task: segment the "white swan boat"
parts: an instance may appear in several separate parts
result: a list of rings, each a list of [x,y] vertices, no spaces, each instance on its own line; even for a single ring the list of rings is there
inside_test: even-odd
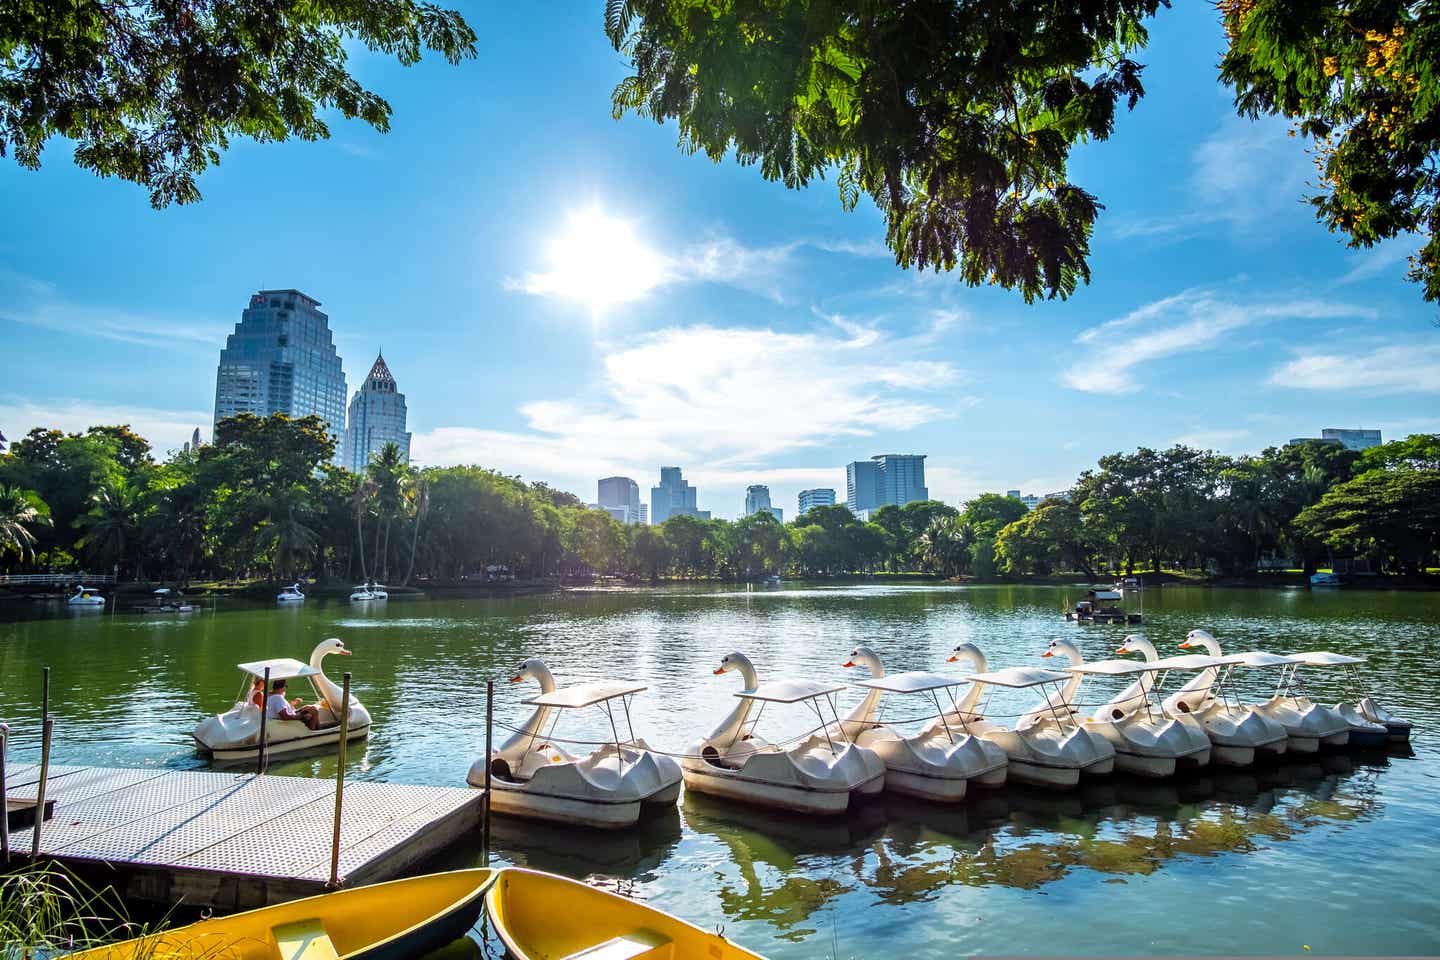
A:
[[[353,603],[383,601],[388,599],[388,592],[384,585],[371,583],[355,586],[348,600]]]
[[[873,795],[884,789],[886,764],[874,750],[851,743],[842,731],[833,735],[822,708],[829,705],[835,727],[841,726],[832,697],[845,686],[806,680],[781,680],[760,684],[753,663],[741,653],[733,653],[723,658],[715,674],[738,671],[745,688],[734,695],[741,701],[714,730],[688,748],[681,765],[687,789],[747,803],[802,813],[836,815],[848,810],[853,796]],[[820,720],[819,730],[787,749],[758,737],[753,731],[765,704],[808,704]]]
[[[341,640],[330,638],[315,647],[307,664],[294,659],[282,658],[238,664],[245,677],[239,699],[227,712],[203,720],[192,733],[199,747],[217,761],[251,760],[258,757],[262,711],[249,700],[253,679],[265,679],[267,670],[270,680],[308,678],[317,696],[319,727],[313,731],[303,721],[271,718],[265,721],[266,755],[271,756],[333,745],[340,740],[339,714],[343,697],[342,689],[325,675],[321,666],[327,655],[351,656]],[[372,717],[351,692],[347,741],[367,738]]]
[[[1341,668],[1347,694],[1355,699],[1336,703],[1333,708],[1349,723],[1349,745],[1364,748],[1382,747],[1391,740],[1408,741],[1411,723],[1395,716],[1382,708],[1366,693],[1357,666],[1365,662],[1365,658],[1344,655],[1326,651],[1311,651],[1291,655],[1297,664],[1292,670],[1292,680],[1300,665]]]
[[[277,603],[290,603],[303,602],[305,599],[305,594],[301,591],[298,582],[290,586],[283,589],[277,594]]]
[[[1162,778],[1174,775],[1179,767],[1202,767],[1210,762],[1211,741],[1199,723],[1183,715],[1169,715],[1150,699],[1158,668],[1150,663],[1116,659],[1086,662],[1078,648],[1067,640],[1053,639],[1043,657],[1065,656],[1071,664],[1065,670],[1073,676],[1060,691],[1059,709],[1071,711],[1085,678],[1091,676],[1134,677],[1133,681],[1117,696],[1098,707],[1087,717],[1081,716],[1082,727],[1103,737],[1115,748],[1115,767],[1123,772],[1151,778]],[[1034,712],[1039,713],[1051,709],[1047,703]]]
[[[644,805],[673,806],[678,798],[682,776],[676,760],[653,752],[644,741],[636,738],[630,724],[629,697],[648,688],[644,685],[618,681],[595,681],[559,688],[545,661],[533,657],[522,662],[510,682],[532,679],[540,685],[540,694],[523,702],[535,708],[530,717],[487,758],[482,756],[470,768],[466,782],[475,787],[484,787],[487,761],[490,769],[490,800],[493,811],[519,817],[607,829],[630,827],[638,821]],[[546,724],[558,711],[601,706],[609,718],[613,739],[581,757],[566,752],[546,729]],[[630,739],[621,740],[613,711],[616,700],[622,705]]]
[[[92,588],[80,585],[72,596],[67,599],[67,605],[74,607],[103,607],[106,603],[106,599]]]
[[[961,723],[953,725],[945,719],[939,691],[949,690],[946,701],[954,703],[954,691],[962,683],[952,676],[916,671],[888,675],[879,654],[864,645],[855,649],[843,667],[865,666],[871,673],[871,678],[855,683],[868,691],[861,703],[847,715],[841,726],[848,740],[875,751],[885,763],[885,788],[890,791],[933,801],[954,802],[964,799],[970,781],[990,787],[1004,784],[1009,760],[1001,747],[970,734]],[[933,700],[938,719],[917,734],[908,737],[877,720],[880,704],[886,693]]]
[[[1058,709],[1060,685],[1071,681],[1071,674],[1025,666],[988,672],[986,658],[974,644],[963,643],[955,647],[947,662],[965,662],[976,671],[965,678],[973,685],[964,698],[943,715],[946,721],[961,725],[972,734],[998,746],[1008,755],[1008,779],[1029,784],[1061,788],[1076,787],[1082,773],[1093,775],[1109,774],[1115,766],[1115,750],[1107,740],[1080,727],[1070,712]],[[1013,730],[986,718],[990,697],[981,705],[981,697],[987,686],[1020,690],[1038,687],[1045,691],[1047,703],[1053,705],[1041,716],[1022,717]]]
[[[1237,655],[1237,664],[1252,668],[1279,668],[1280,674],[1274,695],[1268,700],[1256,706],[1257,710],[1280,724],[1288,734],[1287,750],[1299,753],[1315,753],[1321,745],[1337,747],[1347,745],[1349,737],[1349,723],[1338,711],[1315,703],[1295,690],[1291,671],[1299,663],[1295,658],[1262,651],[1253,651]]]
[[[1116,653],[1141,653],[1148,663],[1165,672],[1157,686],[1162,689],[1170,671],[1195,673],[1176,692],[1164,698],[1161,705],[1166,714],[1191,716],[1198,722],[1211,742],[1211,763],[1227,766],[1250,766],[1260,756],[1275,757],[1286,752],[1289,737],[1282,725],[1253,706],[1242,703],[1230,693],[1229,685],[1221,680],[1228,679],[1230,670],[1240,659],[1221,655],[1218,641],[1203,630],[1193,630],[1179,646],[1184,650],[1199,646],[1207,649],[1207,653],[1161,658],[1152,643],[1140,635],[1128,635]]]

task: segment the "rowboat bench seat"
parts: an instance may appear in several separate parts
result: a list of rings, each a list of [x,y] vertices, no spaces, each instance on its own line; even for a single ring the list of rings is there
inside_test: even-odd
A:
[[[623,934],[569,955],[563,960],[641,960],[669,960],[673,955],[673,945],[670,939],[655,931],[642,928]]]
[[[338,960],[339,955],[324,927],[323,921],[319,917],[276,926],[272,930],[281,960]]]

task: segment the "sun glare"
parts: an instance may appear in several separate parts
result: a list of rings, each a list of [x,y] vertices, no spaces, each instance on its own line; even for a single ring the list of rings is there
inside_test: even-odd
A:
[[[607,215],[596,206],[569,214],[563,231],[551,241],[548,250],[548,271],[528,277],[527,286],[534,292],[549,293],[586,304],[593,313],[600,313],[618,304],[641,298],[664,279],[665,260],[638,238],[631,223]]]

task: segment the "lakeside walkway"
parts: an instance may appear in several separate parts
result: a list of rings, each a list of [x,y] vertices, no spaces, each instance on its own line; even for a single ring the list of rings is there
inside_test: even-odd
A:
[[[225,772],[51,766],[45,796],[55,801],[53,817],[42,826],[40,857],[61,863],[84,877],[96,875],[127,898],[234,911],[324,892],[330,872],[335,786],[332,780]],[[482,791],[466,788],[403,785],[360,781],[346,783],[340,843],[340,876],[345,887],[391,879],[418,862],[469,836],[478,842]],[[15,764],[7,769],[7,791],[33,797],[39,774],[38,764]],[[11,859],[28,860],[34,831],[28,827],[11,833]]]

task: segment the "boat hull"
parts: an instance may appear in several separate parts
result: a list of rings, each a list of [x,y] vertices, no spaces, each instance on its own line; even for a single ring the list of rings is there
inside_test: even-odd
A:
[[[144,960],[169,956],[223,956],[230,960],[273,960],[277,957],[337,956],[340,960],[404,960],[429,953],[465,935],[485,908],[485,895],[495,880],[497,870],[474,869],[416,877],[334,892],[194,924],[69,955],[72,960]]]
[[[340,743],[340,729],[338,725],[303,734],[277,739],[268,737],[265,752],[268,757],[297,753],[330,747]],[[259,750],[258,743],[242,745],[210,746],[197,737],[197,747],[217,762],[231,762],[258,760]],[[346,738],[348,742],[368,739],[370,724],[350,728]]]
[[[1012,756],[1008,765],[1008,778],[1019,783],[1061,789],[1071,789],[1079,784],[1081,771],[1080,767],[1071,767],[1049,766],[1018,759]]]
[[[640,817],[642,802],[638,800],[627,800],[610,802],[551,796],[507,788],[492,779],[490,798],[491,810],[498,814],[534,820],[582,826],[604,830],[624,829],[635,825]]]
[[[713,772],[685,766],[684,775],[685,789],[733,801],[797,813],[828,816],[844,814],[849,808],[852,790],[848,789],[827,790],[810,787],[788,785],[745,778],[732,771],[719,768]],[[882,773],[878,778],[879,787],[883,788],[886,776]]]

